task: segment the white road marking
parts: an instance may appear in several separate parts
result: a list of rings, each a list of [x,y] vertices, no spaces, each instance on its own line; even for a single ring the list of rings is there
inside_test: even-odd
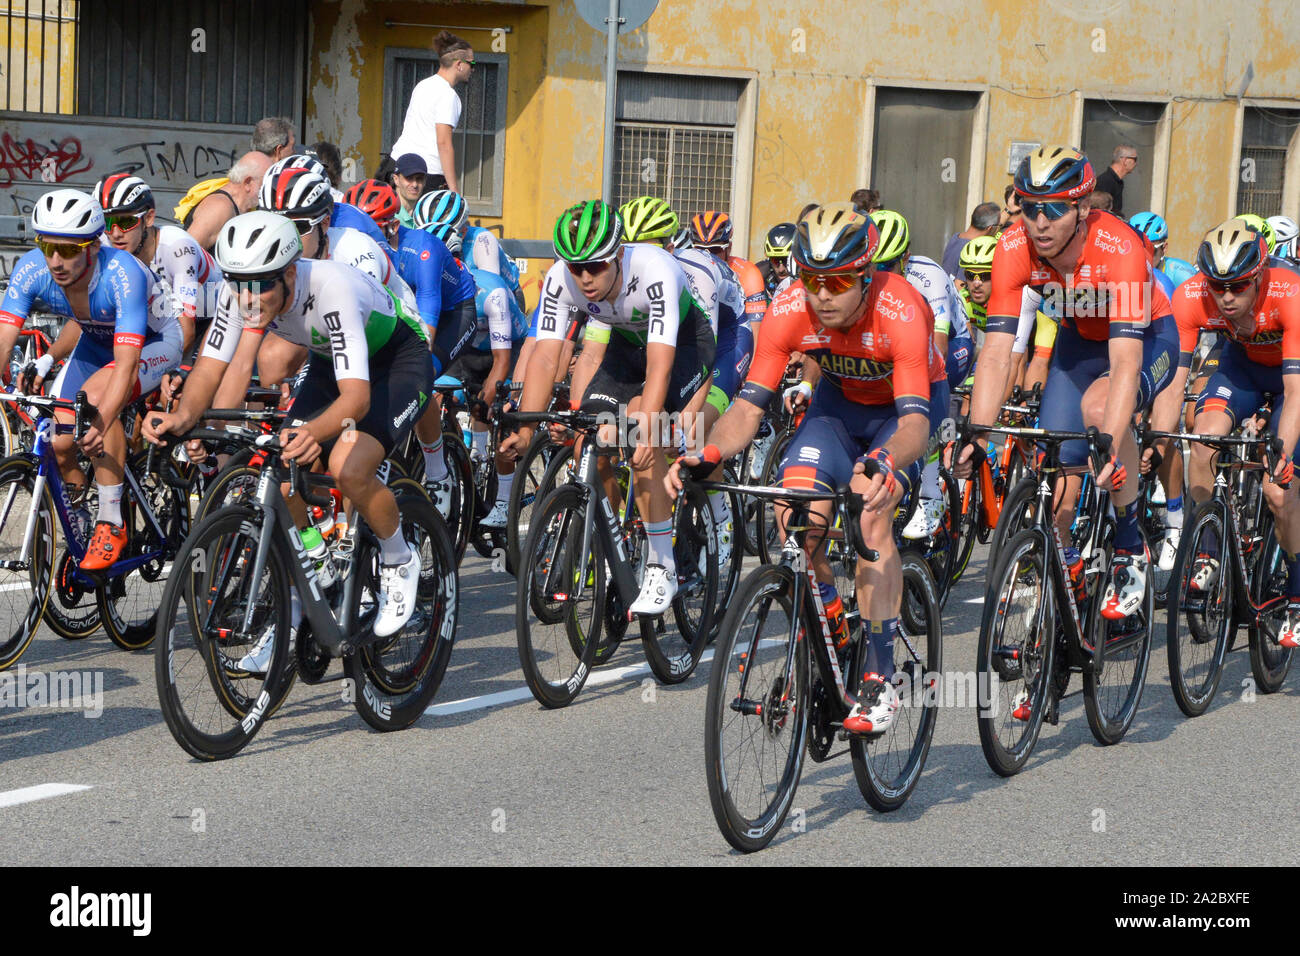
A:
[[[81,785],[57,783],[49,783],[0,793],[0,808],[8,807],[91,789],[90,785]]]

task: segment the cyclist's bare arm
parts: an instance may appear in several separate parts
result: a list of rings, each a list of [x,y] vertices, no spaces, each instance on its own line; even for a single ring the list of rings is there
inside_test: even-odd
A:
[[[242,407],[255,365],[258,352],[266,335],[273,334],[245,328],[242,332],[235,353],[221,381],[210,407],[222,409]]]

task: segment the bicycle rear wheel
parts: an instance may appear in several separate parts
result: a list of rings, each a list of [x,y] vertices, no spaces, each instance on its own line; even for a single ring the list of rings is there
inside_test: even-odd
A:
[[[918,626],[914,629],[901,623],[894,643],[895,671],[893,682],[900,698],[900,707],[890,728],[877,738],[850,737],[850,750],[855,776],[864,798],[875,810],[888,813],[904,805],[919,781],[932,739],[937,718],[942,665],[942,620],[937,588],[926,562],[904,557],[902,567],[903,601],[913,606]],[[849,693],[855,693],[863,668],[855,664],[849,678]]]
[[[793,607],[794,575],[788,567],[765,565],[744,579],[724,618],[716,646],[706,706],[705,733],[705,767],[711,807],[721,834],[735,849],[749,853],[767,847],[786,818],[800,780],[808,734],[810,684],[807,635],[820,625],[802,608]],[[746,680],[743,700],[740,694],[742,678]]]
[[[1285,557],[1275,535],[1272,514],[1267,512],[1261,521],[1260,532],[1263,544],[1262,552],[1250,580],[1250,596],[1253,603],[1262,609],[1258,622],[1249,628],[1249,642],[1252,673],[1259,691],[1273,694],[1281,688],[1291,665],[1294,651],[1280,646],[1277,640],[1287,602],[1286,594],[1287,572]]]
[[[978,538],[983,517],[982,512],[983,505],[978,471],[960,484],[959,499],[961,504],[955,548],[956,555],[951,581],[954,585],[960,580],[968,565],[976,542]]]
[[[1033,527],[1036,519],[1038,505],[1037,500],[1038,489],[1035,479],[1027,477],[1019,480],[1013,485],[1009,485],[1000,510],[997,524],[992,533],[990,541],[990,560],[995,559],[1013,536],[1020,531]],[[990,584],[994,578],[989,577]]]
[[[1227,648],[1235,631],[1233,564],[1227,557],[1226,523],[1223,506],[1214,500],[1199,508],[1183,534],[1166,596],[1166,641],[1171,688],[1177,705],[1187,717],[1196,717],[1203,713],[1212,701],[1220,682]],[[1210,586],[1202,590],[1192,586],[1198,557],[1204,553],[1220,555],[1219,570]],[[1180,609],[1188,620],[1188,628],[1179,633]],[[1199,631],[1191,629],[1191,618],[1195,615],[1200,625]]]
[[[678,683],[687,679],[697,666],[713,627],[713,617],[718,606],[719,575],[717,533],[706,494],[696,486],[689,486],[678,496],[673,513],[673,547],[678,579],[678,591],[672,602],[672,627],[664,615],[650,623],[649,635],[642,639],[647,661],[656,678],[664,684]]]
[[[539,429],[523,458],[519,461],[511,491],[506,529],[506,546],[509,566],[517,571],[519,565],[521,546],[527,535],[534,505],[541,501],[540,486],[555,448],[544,431]]]

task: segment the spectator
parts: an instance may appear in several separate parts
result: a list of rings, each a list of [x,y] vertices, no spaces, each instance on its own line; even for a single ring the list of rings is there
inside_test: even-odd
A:
[[[858,189],[851,194],[850,202],[860,211],[866,214],[882,209],[882,205],[879,192],[873,189]]]
[[[334,144],[324,141],[320,141],[308,148],[307,152],[314,156],[324,167],[331,186],[337,189],[342,188],[342,160],[340,152]]]
[[[972,211],[969,228],[956,234],[947,241],[942,257],[942,264],[944,271],[955,279],[961,276],[959,263],[961,250],[967,241],[978,237],[992,235],[997,231],[1000,219],[1000,208],[995,202],[983,202],[975,207]]]
[[[1004,188],[1004,205],[998,229],[999,233],[1021,218],[1020,197],[1014,192],[1014,186],[1010,184]]]
[[[1111,165],[1097,176],[1095,190],[1106,192],[1113,198],[1112,211],[1117,215],[1121,215],[1123,207],[1123,179],[1135,169],[1138,161],[1138,150],[1133,144],[1123,143],[1113,149]],[[1101,208],[1094,205],[1093,208]]]
[[[1114,198],[1109,192],[1102,190],[1095,189],[1087,198],[1087,204],[1089,209],[1096,209],[1100,210],[1113,211]]]
[[[390,156],[400,157],[414,152],[422,157],[428,171],[425,184],[425,190],[444,189],[458,191],[452,135],[461,118],[462,104],[454,89],[468,82],[475,64],[473,48],[467,42],[443,29],[434,39],[434,50],[438,54],[440,67],[436,74],[421,81],[415,86],[407,108],[401,134],[390,150]]]
[[[291,120],[284,117],[269,117],[259,120],[254,129],[250,148],[269,157],[272,163],[296,152],[296,140]]]
[[[409,153],[397,157],[392,184],[401,203],[401,208],[397,217],[399,223],[409,228],[414,228],[413,211],[416,201],[424,194],[427,177],[426,161],[419,154]]]
[[[272,161],[269,155],[259,150],[253,150],[243,155],[228,172],[229,183],[204,197],[191,211],[185,229],[206,251],[211,252],[221,227],[234,216],[251,211],[257,207],[259,189],[263,178]]]

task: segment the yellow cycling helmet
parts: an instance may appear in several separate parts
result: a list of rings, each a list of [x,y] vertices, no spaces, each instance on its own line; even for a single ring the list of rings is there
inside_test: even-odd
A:
[[[993,236],[980,236],[966,242],[961,250],[959,258],[959,268],[964,271],[979,272],[990,272],[997,241]]]
[[[909,229],[906,219],[900,214],[891,210],[877,210],[869,214],[880,232],[880,242],[872,260],[878,264],[887,264],[902,257],[908,250],[910,243]]]
[[[1265,218],[1252,213],[1243,213],[1236,216],[1236,219],[1244,222],[1251,228],[1264,237],[1270,255],[1272,254],[1276,245],[1276,236],[1272,227]]]
[[[644,196],[630,201],[622,206],[619,211],[623,222],[625,238],[630,242],[641,242],[671,239],[678,230],[679,222],[676,214],[665,200],[656,197]]]

